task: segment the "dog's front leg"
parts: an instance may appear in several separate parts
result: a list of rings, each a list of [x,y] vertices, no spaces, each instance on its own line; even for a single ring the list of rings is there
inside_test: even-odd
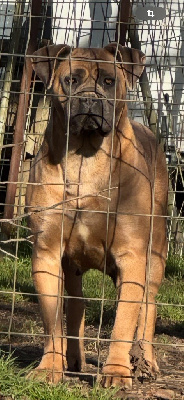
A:
[[[145,281],[145,271],[146,257],[139,253],[131,252],[127,251],[124,255],[116,259],[116,263],[118,271],[117,284],[119,291],[119,300],[116,315],[115,323],[111,337],[112,341],[110,345],[109,353],[106,364],[103,369],[104,376],[102,380],[103,387],[120,386],[126,389],[130,389],[132,385],[130,358],[129,352],[131,348],[138,319],[141,303],[143,297]]]
[[[63,337],[62,316],[62,300],[61,296],[63,291],[63,278],[61,268],[60,253],[59,249],[51,253],[49,250],[43,249],[36,245],[33,251],[33,279],[36,290],[39,296],[39,300],[46,338],[45,339],[44,354],[39,365],[31,374],[36,378],[46,380],[53,383],[59,382],[62,378],[64,366],[66,358],[66,341]]]
[[[67,316],[67,336],[69,336],[67,340],[67,357],[68,369],[71,371],[79,371],[84,370],[85,365],[84,342],[83,338],[84,336],[84,303],[82,289],[82,275],[79,270],[76,266],[68,263],[64,266],[65,280],[65,287],[69,296],[73,296],[75,298],[69,298],[67,302],[66,314]]]

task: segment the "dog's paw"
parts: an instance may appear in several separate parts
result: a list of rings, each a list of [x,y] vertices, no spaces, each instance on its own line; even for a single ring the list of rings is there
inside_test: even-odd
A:
[[[86,364],[85,363],[85,355],[83,341],[72,341],[68,340],[68,344],[66,354],[66,358],[68,369],[69,371],[73,372],[77,372],[84,371],[85,369]]]
[[[102,386],[106,388],[113,387],[119,387],[122,389],[127,390],[131,390],[132,386],[132,381],[131,370],[129,367],[112,364],[111,365],[107,364],[103,369]]]
[[[47,369],[43,369],[39,367],[36,368],[30,372],[29,373],[26,377],[26,379],[31,380],[35,380],[41,382],[46,382],[50,384],[56,384],[60,382],[63,378],[63,371],[58,371],[53,369],[51,370]]]
[[[52,384],[56,384],[63,379],[65,362],[64,361],[64,356],[61,354],[55,354],[51,352],[47,352],[49,353],[44,354],[40,363],[38,367],[34,369],[28,374],[26,378],[48,383]]]
[[[77,354],[77,355],[72,354],[68,355],[67,353],[67,358],[68,370],[72,372],[77,372],[84,371],[85,369],[86,364],[85,363],[85,357],[81,357],[81,356]]]

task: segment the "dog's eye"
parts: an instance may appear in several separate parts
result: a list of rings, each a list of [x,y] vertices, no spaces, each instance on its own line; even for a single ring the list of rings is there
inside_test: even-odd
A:
[[[115,80],[112,78],[110,78],[108,77],[104,79],[104,83],[109,86],[112,86],[113,85]]]
[[[77,79],[74,77],[66,76],[65,78],[65,82],[67,85],[71,85],[69,84],[74,85],[72,84],[77,83]]]

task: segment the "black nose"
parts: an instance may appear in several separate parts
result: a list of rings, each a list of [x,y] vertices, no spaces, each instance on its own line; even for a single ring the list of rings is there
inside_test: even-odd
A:
[[[84,105],[90,108],[91,107],[95,104],[98,103],[98,99],[95,94],[91,93],[85,93],[85,96],[84,94],[81,98],[80,96],[79,102],[83,105]]]

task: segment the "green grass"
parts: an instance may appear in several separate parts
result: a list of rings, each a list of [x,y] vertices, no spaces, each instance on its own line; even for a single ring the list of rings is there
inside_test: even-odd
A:
[[[179,255],[168,254],[165,273],[166,277],[175,276],[179,279],[182,278],[180,279],[184,278],[184,258],[182,257],[177,256]]]
[[[158,315],[163,319],[175,322],[180,322],[184,324],[184,308],[176,305],[184,305],[184,259],[176,255],[169,254],[168,256],[166,268],[166,277],[163,282],[160,288],[159,293],[157,297],[157,301],[161,303],[168,303],[172,305],[166,305],[158,306]]]
[[[2,393],[4,399],[7,395],[7,399],[22,400],[82,400],[86,399],[93,400],[111,400],[115,398],[114,396],[118,389],[104,389],[97,385],[92,388],[83,384],[70,385],[61,383],[56,386],[38,382],[34,380],[29,380],[25,379],[25,377],[32,367],[20,370],[16,365],[16,361],[12,356],[7,356],[3,353],[0,353],[0,398]]]
[[[172,277],[172,276],[167,279],[165,279],[159,291],[159,293],[157,297],[157,301],[163,303],[169,303],[169,305],[166,305],[158,306],[158,315],[163,319],[164,319],[176,322],[184,322],[184,307],[176,306],[184,304],[184,282],[183,280],[179,281],[176,276]]]
[[[112,325],[114,320],[116,308],[116,290],[112,281],[109,276],[105,276],[104,285],[104,299],[109,299],[110,301],[106,300],[104,301],[103,312],[103,323],[106,325]],[[89,298],[97,298],[101,299],[103,294],[103,274],[96,270],[90,270],[84,275],[83,280],[83,291],[84,297]],[[98,300],[86,300],[86,322],[90,324],[99,324],[102,304],[102,300],[96,301]]]
[[[35,293],[32,280],[31,271],[31,261],[30,257],[22,258],[18,259],[17,266],[15,261],[7,257],[0,261],[0,290],[4,290],[4,294],[1,294],[1,299],[11,300],[12,295],[5,292],[11,291],[13,289],[14,281],[14,277],[16,278],[15,282],[16,292],[20,294],[18,299],[23,300],[23,296],[21,296],[21,292],[26,293]],[[24,299],[35,300],[34,296],[24,296]],[[15,277],[15,269],[16,271],[16,277]]]

